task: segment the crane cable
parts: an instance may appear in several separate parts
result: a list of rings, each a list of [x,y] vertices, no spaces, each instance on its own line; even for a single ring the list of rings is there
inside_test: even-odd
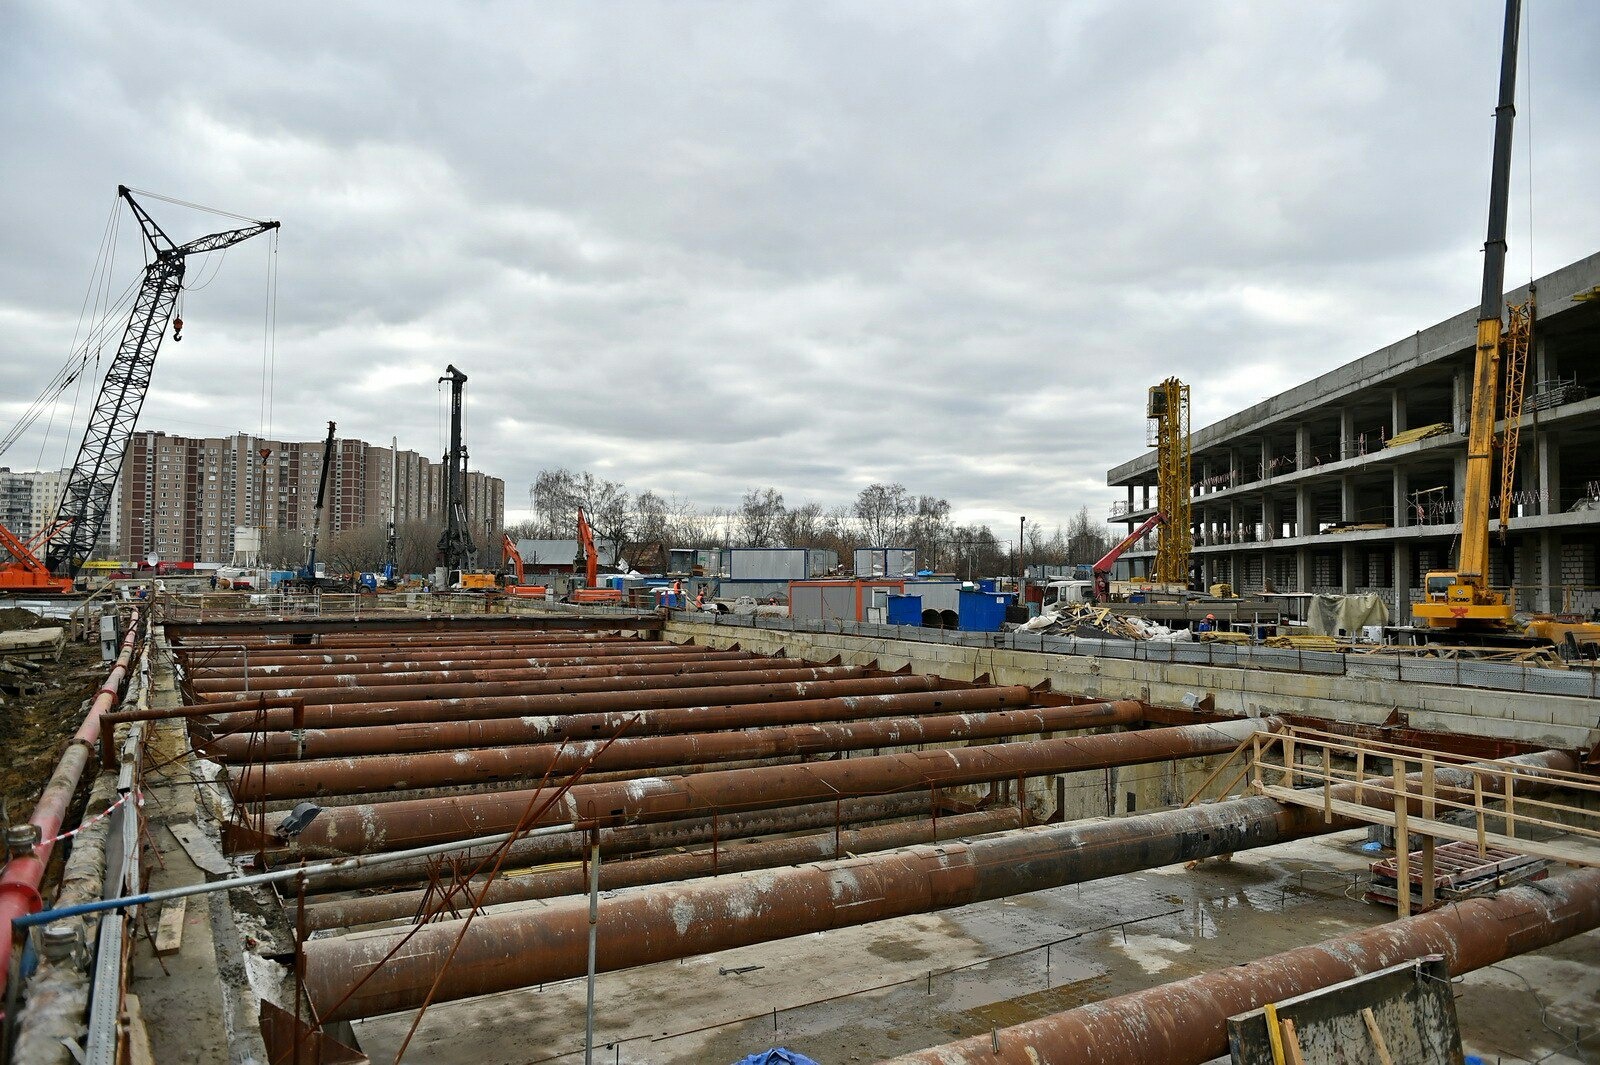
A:
[[[65,389],[80,381],[90,353],[99,344],[103,344],[105,332],[111,319],[131,298],[137,282],[128,286],[113,304],[106,298],[114,271],[115,249],[119,224],[119,202],[114,200],[101,240],[75,328],[68,358],[30,403],[0,441],[0,455],[6,454],[49,409],[45,440],[41,442],[38,460],[41,464],[55,414],[55,404]],[[92,322],[88,335],[84,335],[85,320]]]

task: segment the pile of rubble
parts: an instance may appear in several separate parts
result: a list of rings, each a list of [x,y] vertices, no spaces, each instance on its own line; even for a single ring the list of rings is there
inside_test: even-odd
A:
[[[1042,614],[1020,627],[1025,631],[1090,639],[1107,639],[1164,642],[1186,642],[1194,639],[1194,634],[1186,629],[1172,629],[1141,617],[1119,614],[1106,607],[1089,604],[1062,605],[1059,610]]]

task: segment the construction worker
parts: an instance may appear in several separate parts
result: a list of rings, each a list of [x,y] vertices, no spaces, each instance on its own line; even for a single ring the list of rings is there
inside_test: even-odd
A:
[[[684,603],[682,582],[678,579],[674,579],[671,586],[671,602],[673,607],[680,609],[683,607]]]
[[[1211,632],[1215,630],[1216,626],[1216,619],[1214,614],[1208,613],[1204,619],[1195,625],[1195,631],[1199,633]]]
[[[694,606],[698,610],[704,608],[705,600],[705,586],[703,584],[698,588]]]

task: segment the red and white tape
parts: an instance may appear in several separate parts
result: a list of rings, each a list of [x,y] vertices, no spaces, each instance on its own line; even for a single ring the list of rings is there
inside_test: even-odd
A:
[[[136,790],[121,796],[105,810],[91,817],[84,820],[75,828],[48,839],[42,840],[39,845],[52,844],[72,837],[111,816],[113,812],[131,799],[141,808],[144,804],[142,792]]]

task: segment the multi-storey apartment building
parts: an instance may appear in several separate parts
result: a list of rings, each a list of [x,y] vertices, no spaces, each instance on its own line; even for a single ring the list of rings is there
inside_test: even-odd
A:
[[[48,530],[56,518],[70,470],[30,471],[15,472],[5,468],[0,468],[0,522],[26,542]],[[104,557],[115,549],[120,539],[120,502],[115,498],[96,546],[95,557]],[[38,549],[42,558],[43,546]]]
[[[312,528],[324,441],[288,442],[240,434],[222,438],[188,438],[155,431],[135,432],[125,457],[121,481],[120,550],[128,557],[143,558],[154,552],[164,560],[233,562],[237,528],[308,531]],[[395,501],[399,523],[438,519],[442,494],[443,467],[412,451],[395,452],[356,439],[336,439],[329,471],[324,534],[386,523],[389,515],[392,464],[395,468]],[[468,474],[468,515],[475,528],[499,529],[504,521],[504,481],[475,472]]]
[[[1192,513],[1196,584],[1231,582],[1237,591],[1374,592],[1385,598],[1397,623],[1407,623],[1426,571],[1453,566],[1466,468],[1466,434],[1475,350],[1475,311],[1467,311],[1192,433]],[[1492,550],[1491,584],[1514,588],[1519,609],[1592,611],[1600,605],[1600,262],[1600,252],[1536,281],[1537,307],[1507,534]],[[1132,527],[1159,507],[1153,451],[1107,471],[1109,484],[1126,490],[1110,519]],[[1149,551],[1129,553],[1136,572],[1152,557]],[[1527,287],[1508,293],[1508,302],[1526,302]],[[1418,440],[1399,435],[1420,428],[1432,433]]]

